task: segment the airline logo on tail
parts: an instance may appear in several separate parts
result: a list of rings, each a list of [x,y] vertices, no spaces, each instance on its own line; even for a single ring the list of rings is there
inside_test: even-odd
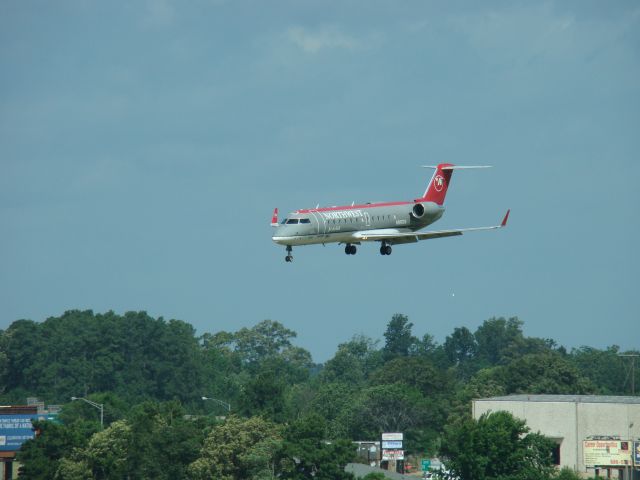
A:
[[[439,192],[443,189],[444,183],[444,178],[440,175],[436,175],[435,179],[434,180],[434,186],[436,191]]]

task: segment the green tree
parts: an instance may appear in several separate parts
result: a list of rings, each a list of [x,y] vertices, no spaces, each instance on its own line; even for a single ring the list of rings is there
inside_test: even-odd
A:
[[[370,382],[375,385],[379,385],[399,383],[415,388],[424,395],[431,395],[448,391],[452,387],[451,380],[446,373],[436,368],[434,364],[426,357],[398,357],[386,363],[373,374]]]
[[[382,352],[377,349],[377,342],[363,335],[356,335],[348,342],[340,344],[334,357],[325,364],[320,376],[321,380],[328,383],[341,382],[353,385],[358,385],[366,381],[371,373],[382,363]]]
[[[195,480],[207,480],[213,478],[220,480],[259,479],[274,478],[276,469],[276,454],[280,447],[282,439],[280,426],[259,417],[244,419],[232,416],[225,423],[214,428],[206,439],[198,458],[188,466],[188,475]]]
[[[17,455],[17,461],[21,464],[20,471],[20,478],[28,480],[48,480],[54,478],[61,459],[75,448],[83,444],[89,438],[84,436],[82,430],[48,421],[34,421],[33,426],[38,434],[35,438],[24,443]]]
[[[77,449],[74,453],[73,458],[75,465],[69,461],[62,465],[58,476],[63,478],[71,471],[75,475],[83,471],[85,464],[89,469],[94,479],[98,480],[102,479],[123,478],[127,472],[132,435],[131,427],[124,419],[112,423],[108,428],[93,435],[85,449]]]
[[[284,327],[280,322],[269,320],[264,320],[250,329],[243,328],[237,332],[234,336],[235,349],[246,364],[254,364],[266,358],[277,355],[283,352],[286,348],[291,347],[291,339],[297,336],[295,332]]]
[[[477,421],[469,418],[447,428],[442,443],[441,452],[447,459],[446,466],[456,476],[464,479],[483,480],[541,480],[550,479],[554,471],[551,454],[553,446],[553,442],[539,434],[530,432],[524,421],[515,418],[510,413],[501,411],[480,417]]]
[[[6,390],[21,390],[53,402],[67,401],[71,396],[85,396],[95,392],[113,392],[130,403],[149,397],[165,400],[176,398],[188,400],[193,390],[201,388],[203,373],[200,347],[192,325],[176,320],[153,319],[144,312],[128,312],[122,317],[111,312],[96,315],[91,311],[72,310],[64,313],[61,317],[52,317],[41,323],[24,320],[14,322],[3,334],[4,352],[6,356]]]
[[[371,386],[360,391],[352,404],[341,413],[339,420],[347,426],[350,438],[357,439],[377,438],[383,432],[405,431],[425,423],[425,410],[424,397],[414,389],[396,383],[387,385]]]
[[[507,319],[501,317],[487,320],[475,331],[474,336],[477,346],[477,354],[479,361],[484,362],[489,365],[496,365],[503,362],[508,351],[519,347],[524,343],[524,339],[522,329],[523,322],[515,317]]]
[[[203,442],[204,430],[210,424],[205,421],[185,418],[185,412],[177,401],[163,403],[145,402],[132,408],[125,419],[114,421],[106,429],[96,433],[87,441],[58,453],[56,475],[57,479],[104,478],[151,478],[162,480],[185,478],[187,465],[197,458]],[[32,463],[26,465],[31,468]]]
[[[496,367],[483,369],[478,372],[467,382],[458,386],[452,399],[452,404],[449,413],[448,423],[454,423],[460,421],[464,418],[471,418],[471,410],[472,400],[482,398],[506,395],[506,389],[502,375],[495,374],[495,371],[503,372],[503,367]]]
[[[513,361],[504,368],[504,384],[508,393],[557,394],[588,394],[596,391],[596,387],[587,379],[581,376],[579,372],[569,360],[554,352],[538,354],[529,354]]]
[[[351,385],[340,382],[338,383],[326,383],[319,386],[311,403],[311,410],[317,413],[328,423],[327,428],[327,435],[328,439],[345,438],[348,434],[349,423],[344,421],[345,418],[349,418],[354,401],[358,394],[358,390]]]
[[[477,352],[477,344],[474,335],[465,327],[458,328],[455,328],[452,334],[446,337],[444,347],[447,356],[452,364],[456,365],[463,364],[473,359]]]
[[[273,372],[266,370],[258,373],[245,384],[242,400],[242,409],[245,414],[250,415],[261,415],[272,420],[283,421],[285,410],[285,395],[287,387],[284,380]]]
[[[581,375],[587,378],[596,386],[601,393],[622,395],[630,393],[630,378],[629,366],[625,364],[625,359],[619,356],[620,351],[618,346],[614,345],[602,350],[585,346],[572,350],[569,359],[578,370]],[[636,369],[636,385],[640,385],[640,369]]]
[[[383,348],[383,356],[385,360],[390,360],[396,357],[409,355],[412,348],[418,340],[412,334],[412,330],[413,324],[409,322],[408,317],[401,314],[394,314],[384,333],[385,341],[385,345]]]
[[[7,344],[7,337],[4,332],[5,331],[0,330],[0,396],[4,393],[7,380],[8,370],[8,357],[6,352]]]
[[[206,418],[199,420],[185,417],[185,409],[176,401],[162,403],[152,402],[145,402],[134,407],[128,414],[127,422],[131,429],[131,441],[128,447],[128,464],[127,475],[131,478],[151,478],[159,480],[184,478],[186,474],[186,467],[193,461],[197,459],[204,440],[204,429],[211,425],[212,421]]]
[[[355,453],[355,447],[353,443],[347,440],[335,440],[330,442],[326,442],[327,425],[323,418],[318,415],[313,414],[295,421],[286,429],[285,438],[280,453],[280,466],[283,477],[293,480],[342,480],[353,479],[352,475],[344,471],[346,464],[354,459]]]

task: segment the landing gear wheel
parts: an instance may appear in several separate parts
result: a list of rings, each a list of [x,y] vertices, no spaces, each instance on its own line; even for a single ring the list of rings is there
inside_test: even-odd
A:
[[[383,255],[390,255],[392,251],[392,250],[391,246],[384,243],[383,243],[380,248],[380,254]]]
[[[287,245],[286,249],[287,253],[287,255],[285,258],[285,262],[287,262],[288,263],[293,261],[292,250],[292,249],[291,245]]]
[[[345,254],[350,255],[355,255],[357,251],[357,249],[355,245],[347,244],[345,247]]]

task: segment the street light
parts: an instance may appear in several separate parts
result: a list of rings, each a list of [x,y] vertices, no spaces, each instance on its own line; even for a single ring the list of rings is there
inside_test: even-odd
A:
[[[72,402],[73,401],[77,400],[81,400],[100,410],[100,415],[101,429],[105,428],[104,427],[103,415],[104,411],[104,404],[99,404],[83,397],[71,397]]]
[[[231,409],[231,405],[228,403],[214,398],[203,396],[201,397],[203,401],[210,400],[215,402],[225,407],[228,411],[230,414]]]

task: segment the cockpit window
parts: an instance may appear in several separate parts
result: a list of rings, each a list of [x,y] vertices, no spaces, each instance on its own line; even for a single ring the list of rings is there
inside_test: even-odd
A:
[[[298,224],[299,220],[297,219],[288,219],[286,222],[286,224]]]
[[[302,218],[301,220],[300,218],[300,223],[303,224],[311,224],[310,219],[306,218]]]

